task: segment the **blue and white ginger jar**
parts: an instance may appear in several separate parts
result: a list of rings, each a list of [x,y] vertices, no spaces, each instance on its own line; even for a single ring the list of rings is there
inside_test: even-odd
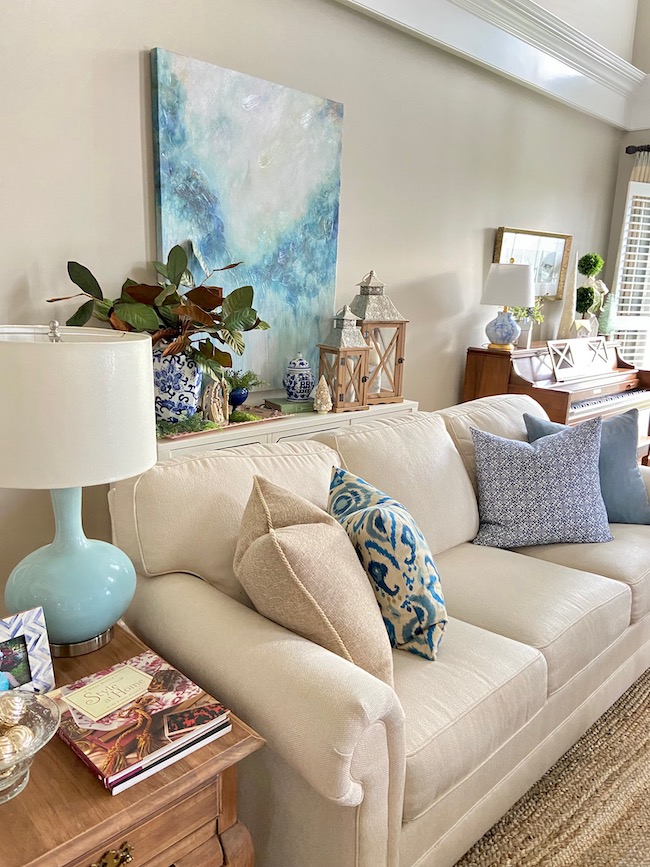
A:
[[[200,405],[202,374],[195,362],[183,353],[166,356],[161,355],[166,345],[159,342],[153,351],[155,408],[156,420],[177,422],[188,416],[194,415]]]
[[[307,400],[314,386],[314,380],[308,360],[303,357],[302,353],[298,353],[296,357],[289,362],[283,384],[286,388],[288,401],[298,401]]]

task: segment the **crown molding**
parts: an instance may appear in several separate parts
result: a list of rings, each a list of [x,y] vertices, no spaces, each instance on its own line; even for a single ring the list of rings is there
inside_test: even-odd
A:
[[[649,76],[531,0],[371,0],[336,0],[341,3],[531,88],[574,108],[624,130],[650,129]]]

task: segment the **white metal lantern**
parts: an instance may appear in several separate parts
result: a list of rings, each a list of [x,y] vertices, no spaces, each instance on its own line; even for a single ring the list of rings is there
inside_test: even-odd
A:
[[[368,409],[367,395],[368,373],[368,358],[370,350],[357,324],[357,319],[347,305],[335,315],[333,327],[327,337],[319,347],[320,353],[319,376],[324,376],[332,396],[332,411],[339,412]]]
[[[377,278],[372,269],[358,285],[361,291],[351,302],[350,309],[356,317],[364,338],[369,348],[368,390],[367,399],[368,404],[394,403],[403,401],[403,368],[407,320],[401,315],[389,297],[384,294],[384,283]]]

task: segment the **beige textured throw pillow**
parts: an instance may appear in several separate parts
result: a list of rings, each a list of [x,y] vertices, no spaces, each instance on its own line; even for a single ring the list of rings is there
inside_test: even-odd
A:
[[[259,476],[254,476],[252,491],[244,513],[234,563],[235,573],[257,610],[267,618],[341,656],[389,684],[393,685],[393,667],[391,647],[378,605],[366,574],[345,531],[336,520],[312,503]]]

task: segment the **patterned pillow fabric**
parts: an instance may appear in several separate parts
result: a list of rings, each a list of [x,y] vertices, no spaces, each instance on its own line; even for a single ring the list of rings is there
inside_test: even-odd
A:
[[[447,615],[439,577],[427,542],[405,507],[360,478],[342,469],[336,469],[331,482],[328,510],[345,528],[368,575],[382,614],[391,645],[399,649],[407,650],[427,659],[434,660],[447,622]]]
[[[242,520],[234,562],[235,573],[259,613],[271,620],[350,661],[392,686],[393,682],[393,665],[391,648],[382,623],[382,617],[364,571],[346,534],[338,522],[316,505],[260,476],[255,476],[251,493]]]
[[[471,427],[471,433],[475,445],[480,527],[474,543],[493,547],[508,548],[559,543],[611,542],[607,514],[601,492],[598,467],[602,421],[597,418],[530,443],[505,439]]]
[[[638,409],[632,409],[627,412],[603,421],[599,459],[599,469],[601,490],[609,521],[613,523],[650,524],[650,505],[645,485],[639,469],[637,454],[638,430]],[[566,429],[564,425],[524,413],[529,442],[533,442],[541,437],[555,434]]]

